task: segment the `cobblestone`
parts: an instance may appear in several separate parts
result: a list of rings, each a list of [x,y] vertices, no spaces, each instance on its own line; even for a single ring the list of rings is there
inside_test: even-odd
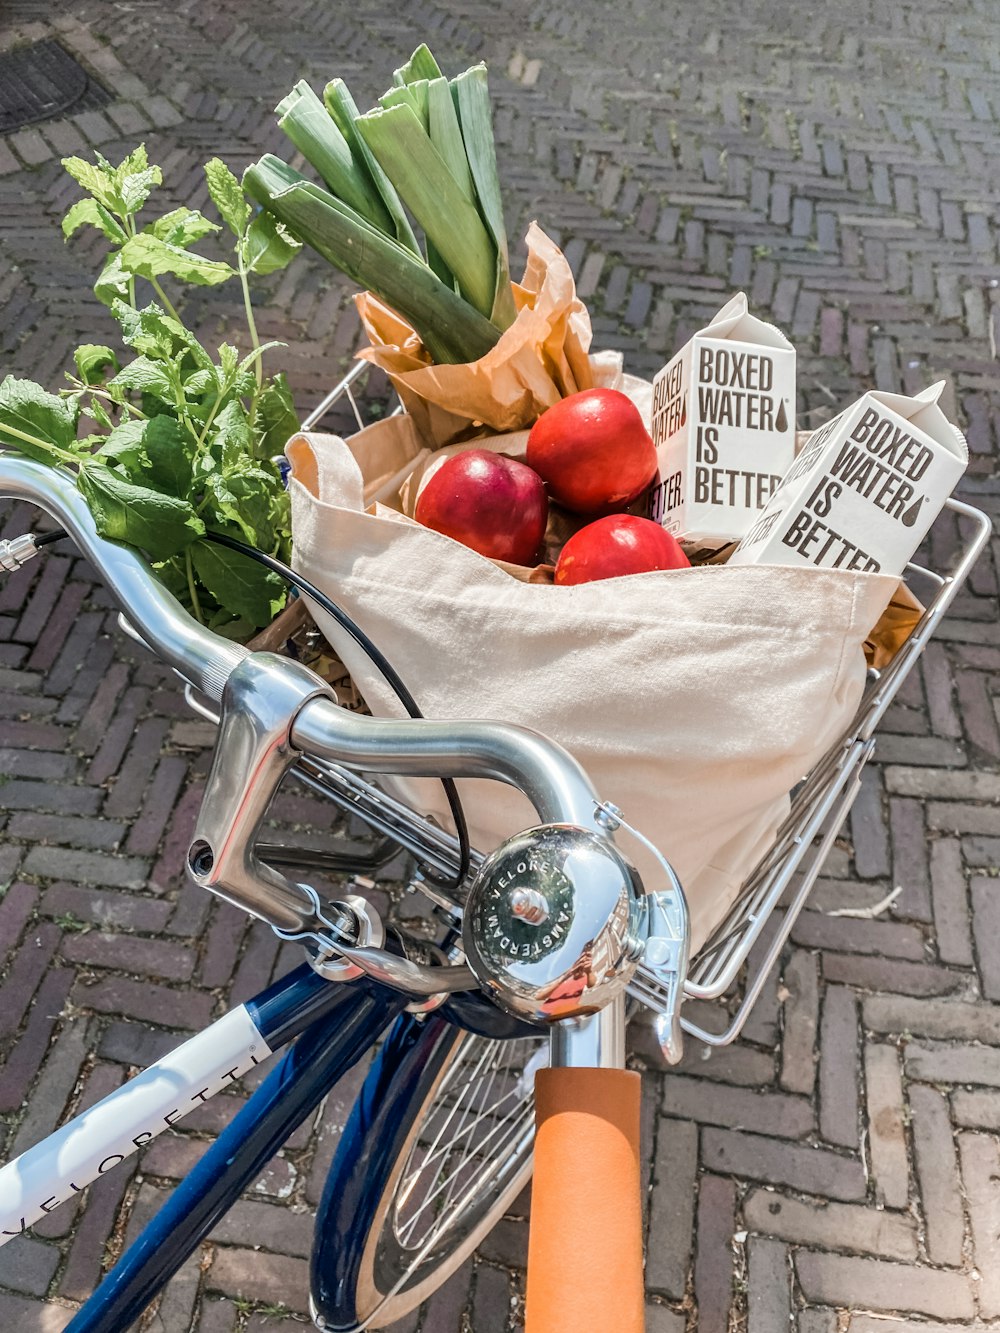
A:
[[[558,233],[595,321],[595,344],[622,349],[628,370],[648,376],[739,287],[759,313],[790,328],[798,349],[800,420],[816,426],[867,387],[911,391],[944,377],[948,409],[967,430],[973,458],[960,494],[999,517],[998,446],[996,171],[1000,93],[993,10],[982,0],[945,5],[859,0],[820,10],[805,0],[621,6],[614,15],[594,0],[402,6],[293,4],[115,5],[109,0],[7,0],[0,18],[0,47],[57,34],[113,91],[108,108],[33,125],[0,140],[0,370],[60,384],[75,342],[107,340],[105,315],[89,293],[100,247],[62,239],[58,222],[75,193],[54,158],[99,146],[113,158],[145,136],[182,203],[203,204],[200,163],[217,153],[240,167],[280,143],[269,109],[303,74],[316,83],[342,72],[365,100],[424,36],[450,71],[487,58],[515,260],[530,215]],[[646,1244],[649,1333],[882,1333],[988,1333],[1000,1320],[996,1135],[1000,1132],[1000,928],[996,873],[1000,858],[1000,644],[996,547],[985,555],[887,717],[857,807],[740,1044],[711,1052],[691,1041],[679,1071],[663,1071],[647,1028],[634,1028],[633,1059],[645,1067],[644,1154],[651,1155]],[[259,989],[294,960],[264,929],[185,884],[183,867],[214,730],[189,713],[170,674],[119,634],[107,595],[65,543],[0,583],[0,1125],[9,1153],[175,1045],[184,1033]],[[261,1333],[302,1327],[311,1215],[365,1069],[351,1073],[179,1274],[147,1325],[158,1333]],[[0,1327],[56,1333],[96,1283],[121,1234],[133,1235],[164,1194],[123,1169],[5,1253],[0,1272]],[[278,339],[297,403],[306,410],[328,389],[360,341],[348,285],[305,256],[254,292],[261,337]],[[397,1333],[520,1333],[526,1221],[526,1201]],[[180,1175],[243,1101],[237,1092],[202,1108],[136,1166]],[[340,826],[316,798],[288,791],[271,810],[277,836],[332,848]],[[190,291],[183,310],[211,342],[232,336],[240,312],[208,291]],[[872,906],[899,884],[904,891],[877,921],[830,917],[829,910]],[[927,543],[931,564],[944,569],[955,548],[947,523]],[[0,506],[4,537],[27,531],[27,514]]]

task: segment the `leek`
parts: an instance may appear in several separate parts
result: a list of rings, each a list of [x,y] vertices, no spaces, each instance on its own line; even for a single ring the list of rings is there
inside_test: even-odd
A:
[[[358,118],[357,126],[403,200],[458,281],[461,293],[473,307],[489,318],[495,302],[497,262],[495,248],[474,204],[464,196],[444,161],[410,107],[399,105],[370,112]]]
[[[421,43],[413,53],[407,62],[393,73],[393,85],[402,86],[418,80],[429,80],[441,77],[442,73],[434,57],[425,43]]]
[[[243,178],[244,188],[295,235],[365,288],[369,289],[411,322],[435,363],[458,364],[482,358],[500,338],[498,329],[434,275],[430,268],[388,235],[379,231],[352,209],[272,155],[267,155],[248,169]]]
[[[301,80],[278,107],[280,126],[319,174],[327,188],[315,185],[274,156],[266,155],[245,174],[246,189],[297,237],[377,295],[413,325],[434,361],[449,363],[476,360],[486,354],[516,317],[485,67],[477,65],[449,83],[424,44],[393,74],[393,84],[373,111],[361,115],[342,79],[331,80],[321,99]],[[415,225],[424,233],[418,243]]]
[[[486,66],[480,63],[459,75],[452,82],[466,152],[481,212],[495,247],[496,263],[494,282],[494,300],[489,311],[492,321],[501,329],[508,328],[517,316],[510,281],[508,248],[497,166]]]
[[[450,85],[445,78],[432,80],[428,85],[428,96],[429,130],[431,140],[445,162],[456,183],[470,201],[475,202],[475,189]]]
[[[327,109],[307,82],[300,80],[276,108],[279,126],[315,169],[329,189],[357,212],[382,230],[388,230],[391,224],[389,215],[364,165],[355,161],[350,145],[335,123]]]
[[[324,102],[335,123],[349,145],[353,156],[364,164],[391,218],[396,239],[415,254],[420,254],[419,246],[396,191],[358,131],[355,123],[360,113],[344,81],[338,78],[328,83],[324,91]]]

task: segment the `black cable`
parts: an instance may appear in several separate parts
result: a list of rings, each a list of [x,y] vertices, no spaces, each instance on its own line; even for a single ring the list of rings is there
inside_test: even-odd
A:
[[[347,632],[375,665],[399,699],[411,718],[420,719],[424,716],[409,691],[389,661],[358,625],[325,594],[309,581],[282,562],[237,539],[207,530],[203,538],[236,551],[256,561],[277,574],[321,605]],[[459,844],[459,871],[452,887],[459,888],[468,876],[471,857],[468,828],[460,798],[453,779],[443,778],[442,784],[447,797]],[[36,548],[50,544],[67,535],[63,529],[57,528],[35,537]]]
[[[411,718],[422,719],[424,715],[395,669],[381,651],[348,614],[312,583],[282,562],[239,540],[217,532],[206,531],[203,538],[241,553],[276,573],[321,605],[353,639],[369,658],[395,693]],[[460,888],[469,873],[471,855],[467,823],[454,780],[442,777],[441,781],[447,797],[459,844],[459,871],[452,887]]]
[[[34,539],[35,548],[39,548],[59,540],[67,535],[65,529],[57,528],[41,534],[35,534]]]

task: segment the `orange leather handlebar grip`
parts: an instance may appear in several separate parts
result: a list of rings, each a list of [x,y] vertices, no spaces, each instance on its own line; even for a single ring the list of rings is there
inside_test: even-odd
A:
[[[641,1075],[620,1069],[554,1068],[539,1070],[535,1078],[536,1134],[529,1240],[525,1333],[587,1333],[591,1330],[613,1329],[615,1333],[644,1333],[644,1295],[639,1148]]]

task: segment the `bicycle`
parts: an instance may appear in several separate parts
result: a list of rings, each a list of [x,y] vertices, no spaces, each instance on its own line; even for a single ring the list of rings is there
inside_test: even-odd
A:
[[[327,686],[298,663],[221,640],[191,621],[133,551],[99,539],[85,504],[68,479],[28,460],[0,455],[0,495],[37,504],[55,518],[100,571],[136,637],[178,671],[196,708],[219,722],[219,739],[188,862],[195,881],[305,946],[308,962],[201,1033],[0,1171],[0,1232],[18,1234],[281,1046],[295,1043],[68,1326],[75,1333],[107,1333],[130,1326],[268,1160],[348,1069],[386,1033],[348,1123],[317,1212],[310,1306],[317,1326],[339,1333],[390,1324],[415,1307],[460,1264],[518,1193],[531,1172],[533,1087],[541,1103],[528,1278],[528,1333],[554,1333],[602,1324],[602,1307],[629,1333],[643,1327],[643,1300],[638,1159],[638,1077],[623,1070],[626,999],[651,1010],[665,1059],[679,1059],[683,1032],[716,1046],[738,1036],[857,793],[876,727],[991,534],[988,518],[955,500],[947,508],[970,526],[955,570],[946,576],[911,567],[932,584],[925,614],[886,671],[874,674],[851,729],[794,792],[790,814],[724,920],[689,965],[684,893],[661,856],[665,886],[646,895],[613,836],[630,833],[621,813],[601,801],[575,760],[543,737],[511,726],[363,719],[337,706]],[[418,886],[435,904],[444,930],[438,948],[415,955],[412,942],[391,937],[363,897],[351,894],[331,904],[277,867],[307,868],[311,857],[259,843],[261,821],[277,785],[289,772],[419,860]],[[515,784],[532,800],[542,823],[484,857],[473,852],[464,885],[461,841],[379,790],[365,775],[486,776]],[[783,921],[743,981],[743,994],[723,1031],[707,1031],[682,1015],[683,998],[718,1000],[731,992],[776,905],[795,882]],[[25,536],[0,549],[0,567],[14,569],[38,551],[36,539]],[[359,367],[320,406],[351,394]],[[594,1264],[593,1236],[602,1238],[601,1264]]]

